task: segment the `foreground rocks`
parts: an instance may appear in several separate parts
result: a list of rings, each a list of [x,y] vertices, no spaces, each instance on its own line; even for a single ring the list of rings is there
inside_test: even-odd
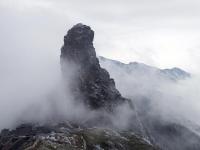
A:
[[[102,128],[84,128],[77,125],[64,122],[66,123],[61,123],[56,125],[46,126],[37,126],[25,124],[12,131],[7,130],[3,130],[0,135],[0,149],[3,150],[157,150],[153,146],[143,139],[136,136],[132,133],[123,131],[114,131],[110,129]]]

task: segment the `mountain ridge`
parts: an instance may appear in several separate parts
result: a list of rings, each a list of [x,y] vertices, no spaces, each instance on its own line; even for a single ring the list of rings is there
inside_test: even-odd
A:
[[[191,77],[191,74],[180,68],[176,67],[170,68],[171,69],[165,68],[167,69],[161,69],[157,67],[151,66],[143,63],[137,62],[130,62],[126,64],[127,63],[123,63],[117,60],[115,60],[103,57],[104,56],[99,56],[100,63],[103,64],[105,63],[103,62],[111,62],[111,63],[123,68],[124,68],[124,71],[131,72],[129,71],[133,72],[137,70],[143,71],[146,72],[157,72],[155,73],[159,74],[164,77],[164,76],[172,80],[185,79]]]
[[[60,61],[62,74],[64,79],[64,84],[69,85],[70,93],[74,95],[74,101],[75,105],[82,104],[88,109],[88,113],[94,113],[95,117],[87,119],[89,118],[81,118],[82,120],[73,121],[64,119],[63,121],[52,123],[46,123],[42,125],[38,125],[34,122],[22,124],[12,130],[6,129],[2,130],[0,136],[0,150],[65,150],[63,149],[71,150],[114,150],[130,150],[134,149],[141,150],[159,150],[156,146],[150,143],[144,136],[140,136],[136,134],[136,130],[130,129],[134,126],[140,130],[140,123],[138,126],[137,118],[132,101],[122,96],[115,86],[115,81],[110,76],[106,69],[101,68],[93,45],[94,31],[88,26],[79,23],[71,28],[64,37],[64,44],[61,49]],[[118,123],[130,124],[129,129],[117,127],[113,126]],[[124,109],[130,113],[130,118],[125,114],[127,118],[123,118],[123,113]],[[68,75],[72,73],[70,80],[69,80]],[[73,73],[69,68],[73,66]],[[119,122],[121,118],[124,122]],[[56,118],[57,116],[52,116]]]
[[[99,63],[93,44],[94,32],[89,26],[79,23],[71,28],[64,37],[64,44],[61,49],[60,61],[62,74],[64,79],[64,84],[68,85],[71,93],[74,97],[73,101],[76,105],[83,104],[88,111],[86,115],[94,114],[93,118],[78,118],[81,120],[68,120],[64,117],[63,121],[39,124],[38,122],[24,123],[12,130],[8,129],[2,130],[0,136],[0,150],[81,150],[176,150],[200,150],[200,137],[189,129],[180,124],[164,120],[160,114],[153,115],[149,106],[152,97],[138,97],[137,100],[124,97],[122,92],[115,86],[115,82],[110,75],[111,71],[102,65],[102,61]],[[116,61],[110,61],[118,64],[113,69],[117,69],[121,80],[128,76],[121,76],[121,73],[135,73],[134,76],[130,76],[127,81],[139,75],[144,77],[148,80],[140,80],[144,82],[151,80],[150,76],[156,74],[156,77],[164,77],[160,70],[144,64],[134,63],[126,64]],[[175,68],[171,70],[165,70],[164,73],[168,79],[173,81],[181,78],[176,77],[185,72],[179,69]],[[131,88],[132,93],[137,92],[136,87],[141,87],[141,82]],[[67,73],[73,73],[69,81]],[[74,67],[74,73],[71,72],[70,67]],[[70,111],[76,112],[77,107]],[[116,124],[122,124],[122,126],[116,126]],[[150,85],[151,89],[156,87]],[[169,77],[169,74],[174,78]],[[144,87],[141,92],[144,92]],[[56,114],[53,114],[56,119]],[[154,80],[157,82],[160,80]]]

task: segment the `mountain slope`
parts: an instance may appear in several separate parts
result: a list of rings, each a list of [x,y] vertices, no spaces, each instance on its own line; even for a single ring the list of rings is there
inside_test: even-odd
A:
[[[136,136],[132,133],[124,131],[117,131],[109,129],[103,128],[95,128],[97,127],[89,128],[83,128],[74,124],[71,124],[68,122],[62,123],[56,125],[44,126],[22,125],[13,131],[3,130],[0,137],[0,149],[3,150],[101,150],[109,150],[113,149],[118,150],[156,150],[154,147],[142,139]]]
[[[118,61],[112,60],[102,57],[100,57],[100,64],[107,69],[115,80],[118,88],[123,94],[133,100],[137,111],[138,117],[142,124],[151,142],[158,146],[164,150],[196,150],[200,149],[200,138],[198,134],[192,129],[185,125],[185,123],[189,120],[185,120],[184,125],[182,122],[175,120],[175,114],[171,114],[170,111],[171,108],[167,108],[168,99],[164,99],[164,103],[162,100],[163,96],[162,89],[163,86],[166,87],[177,84],[181,80],[183,80],[191,77],[190,74],[178,68],[166,69],[161,69],[143,64],[134,62],[134,63],[125,64]],[[160,103],[166,104],[162,108],[169,112],[163,115],[162,109],[159,111]],[[190,126],[195,124],[190,121]]]
[[[51,121],[43,123],[37,122],[26,123],[19,126],[13,130],[6,129],[1,131],[0,138],[0,150],[62,150],[66,149],[73,150],[121,150],[157,150],[158,148],[150,143],[145,137],[145,135],[136,135],[136,133],[142,129],[140,122],[138,122],[137,114],[134,108],[132,101],[122,96],[115,86],[115,82],[110,76],[108,72],[100,66],[99,62],[94,49],[93,44],[94,31],[92,31],[90,27],[82,24],[77,24],[70,29],[64,39],[64,44],[61,50],[61,67],[65,86],[69,86],[71,93],[74,97],[73,101],[77,106],[81,104],[87,109],[87,116],[92,116],[91,118],[87,117],[84,118],[68,120],[65,118],[61,121],[59,116],[55,116],[58,114],[53,114]],[[56,105],[56,101],[52,104]],[[57,118],[59,118],[59,122],[57,122]],[[66,96],[66,101],[69,99]],[[71,111],[76,112],[76,109]],[[123,126],[119,126],[120,123]]]
[[[77,105],[81,105],[88,110],[85,118],[73,119],[60,118],[56,113],[51,117],[51,121],[43,122],[26,122],[11,130],[7,129],[2,130],[0,136],[0,150],[90,150],[180,150],[200,150],[200,137],[194,132],[182,124],[173,121],[173,119],[168,120],[163,117],[161,113],[152,107],[159,108],[158,103],[152,103],[155,97],[151,96],[155,94],[161,99],[163,94],[159,91],[162,83],[176,83],[181,79],[186,79],[191,75],[179,68],[167,69],[163,70],[143,64],[134,62],[126,64],[100,57],[100,64],[93,46],[94,31],[88,26],[81,24],[77,24],[70,29],[64,39],[64,44],[61,50],[61,68],[65,86],[69,86],[71,94],[74,96],[73,102]],[[79,110],[72,110],[75,114]],[[53,104],[56,104],[56,98]],[[66,96],[66,101],[69,99]],[[77,107],[72,109],[79,109]]]

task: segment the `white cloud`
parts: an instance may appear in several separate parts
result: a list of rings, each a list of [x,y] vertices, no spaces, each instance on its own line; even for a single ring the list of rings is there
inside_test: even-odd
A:
[[[200,2],[197,0],[122,0],[83,0],[0,0],[0,16],[1,20],[0,31],[0,79],[1,83],[0,88],[0,97],[9,97],[12,92],[5,92],[11,90],[15,94],[22,92],[29,83],[29,86],[34,88],[27,91],[30,92],[38,92],[34,90],[40,81],[44,81],[43,84],[38,90],[46,88],[45,81],[54,79],[54,75],[59,69],[59,60],[60,48],[63,43],[63,37],[72,25],[81,22],[90,25],[95,31],[95,45],[97,53],[106,57],[120,60],[125,62],[132,61],[139,61],[164,68],[177,66],[192,72],[199,73],[199,55],[200,23],[199,19],[200,15]],[[2,115],[0,117],[4,116],[7,108],[12,109],[14,104],[24,104],[16,102],[11,106],[6,99],[2,99],[1,106],[5,108],[1,110]],[[25,79],[30,74],[37,82],[31,82],[30,79]],[[45,80],[41,80],[49,74],[53,75]],[[8,111],[12,116],[15,111]],[[12,88],[9,87],[12,82]],[[13,98],[8,101],[13,101]],[[21,82],[25,82],[23,85]]]

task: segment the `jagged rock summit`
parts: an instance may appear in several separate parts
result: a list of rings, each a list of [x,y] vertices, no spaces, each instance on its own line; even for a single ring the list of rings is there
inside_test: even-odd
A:
[[[104,150],[158,150],[158,148],[151,144],[145,139],[136,135],[135,132],[128,130],[126,131],[116,130],[112,128],[93,126],[89,126],[76,123],[67,120],[62,122],[50,124],[52,123],[41,125],[32,123],[28,124],[22,124],[13,130],[5,129],[0,132],[0,150]],[[78,24],[68,31],[68,33],[64,39],[64,45],[61,50],[61,65],[64,77],[65,77],[67,71],[71,71],[65,63],[75,64],[78,68],[74,78],[78,82],[74,84],[71,90],[74,94],[81,93],[76,97],[83,101],[89,108],[97,110],[101,109],[111,111],[115,108],[115,106],[123,103],[124,104],[130,101],[122,97],[118,90],[116,89],[114,80],[110,78],[109,73],[104,69],[100,67],[93,45],[94,32],[87,25]],[[98,120],[98,124],[103,122]]]
[[[65,63],[66,62],[72,63],[77,65],[78,69],[76,79],[77,83],[73,88],[72,92],[81,94],[81,98],[88,107],[92,109],[99,109],[112,110],[115,106],[124,102],[130,101],[122,97],[118,90],[116,89],[114,80],[110,78],[109,73],[104,69],[100,67],[99,61],[96,55],[95,49],[93,45],[94,31],[88,26],[79,23],[71,28],[68,32],[64,39],[64,44],[61,50],[61,64],[62,70],[67,70]]]

